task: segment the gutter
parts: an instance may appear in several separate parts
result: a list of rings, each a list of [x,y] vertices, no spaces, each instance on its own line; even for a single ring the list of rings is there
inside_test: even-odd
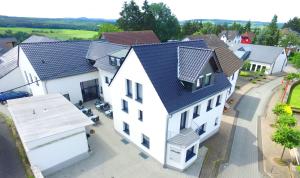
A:
[[[169,119],[173,116],[169,114],[168,115],[166,119],[166,126],[165,139],[166,137],[165,142],[165,148],[164,161],[163,168],[166,168],[167,166],[166,160],[167,158],[167,143],[168,133],[168,129]]]

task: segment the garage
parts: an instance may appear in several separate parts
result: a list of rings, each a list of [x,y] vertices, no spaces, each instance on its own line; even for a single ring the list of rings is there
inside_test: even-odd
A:
[[[50,95],[35,96],[12,100],[8,100],[8,108],[11,114],[31,166],[38,169],[44,176],[48,175],[73,164],[89,156],[89,148],[86,133],[86,127],[93,124],[90,120],[61,94],[48,94]]]

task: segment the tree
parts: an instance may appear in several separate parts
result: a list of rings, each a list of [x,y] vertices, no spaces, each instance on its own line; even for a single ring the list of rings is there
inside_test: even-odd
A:
[[[202,21],[198,22],[199,21],[194,21],[188,20],[190,21],[187,21],[183,24],[182,29],[182,35],[185,36],[191,35],[198,31],[200,31],[203,25],[202,26]]]
[[[285,148],[291,149],[300,146],[300,131],[294,128],[289,127],[285,125],[279,127],[278,128],[275,132],[272,137],[272,140],[278,144],[282,145],[283,146],[283,150],[280,158],[282,161],[283,154],[284,156]]]
[[[142,13],[140,10],[139,6],[136,4],[134,0],[131,0],[128,5],[126,1],[125,1],[121,12],[120,13],[121,17],[117,20],[117,25],[122,29],[128,31],[138,30],[142,30],[143,29],[142,26],[143,22]]]
[[[276,121],[276,122],[278,126],[278,127],[283,126],[293,127],[296,126],[297,122],[297,119],[293,116],[282,114],[284,115],[279,115],[279,116]]]
[[[240,23],[236,23],[234,20],[233,24],[229,27],[229,30],[235,30],[239,32],[240,33],[244,32],[243,31],[243,27]]]
[[[173,15],[169,7],[167,7],[167,5],[163,3],[152,3],[150,6],[150,8],[155,18],[155,27],[154,32],[157,34],[161,41],[166,41],[170,39],[176,39],[179,37],[180,31],[180,25],[175,15]]]
[[[283,35],[282,36],[282,37],[279,43],[280,45],[281,46],[286,47],[300,45],[300,38],[296,33],[292,32],[288,32],[287,34]]]
[[[278,44],[279,38],[279,31],[277,25],[277,17],[278,19],[277,15],[274,15],[274,16],[271,22],[268,26],[267,28],[268,38],[267,36],[266,41],[267,45],[273,46]]]
[[[300,68],[300,52],[296,52],[292,54],[289,59],[294,65],[296,68]]]
[[[296,17],[293,17],[295,18],[289,20],[288,22],[284,24],[283,28],[290,28],[290,29],[298,32],[299,34],[300,32],[300,18]]]
[[[245,60],[247,61],[244,61],[242,68],[242,70],[247,71],[245,70],[250,70],[251,64],[249,60]]]
[[[251,21],[250,20],[245,24],[244,28],[244,32],[251,32]]]
[[[155,19],[154,15],[151,10],[150,7],[150,6],[147,0],[145,0],[142,7],[143,13],[143,21],[142,23],[143,29],[150,30],[154,30],[155,28]]]
[[[113,24],[108,23],[104,23],[100,25],[98,33],[99,34],[99,38],[101,38],[103,32],[118,32],[122,31],[120,28]]]

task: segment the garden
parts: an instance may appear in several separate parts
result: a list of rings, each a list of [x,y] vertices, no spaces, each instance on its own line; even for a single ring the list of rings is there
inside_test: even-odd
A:
[[[245,81],[249,81],[254,84],[261,82],[263,82],[266,78],[267,80],[267,78],[265,74],[265,70],[258,71],[254,72],[249,70],[251,66],[251,63],[247,60],[245,61],[244,62],[244,63],[239,75],[239,78]]]

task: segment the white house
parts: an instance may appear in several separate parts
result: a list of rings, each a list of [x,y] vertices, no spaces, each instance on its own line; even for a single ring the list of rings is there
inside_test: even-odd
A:
[[[205,35],[195,35],[189,36],[184,39],[184,41],[197,40],[203,40],[207,43],[208,47],[214,50],[215,50],[217,56],[220,63],[220,65],[224,73],[227,77],[231,84],[231,86],[228,90],[227,96],[226,99],[230,98],[230,96],[234,93],[236,84],[239,74],[239,72],[243,64],[242,60],[240,60],[229,48],[228,50],[228,45],[223,41],[218,38],[219,37],[214,34],[209,34]]]
[[[265,71],[265,74],[273,74],[277,73],[282,72],[285,67],[287,64],[287,56],[284,48],[280,47],[270,46],[259,45],[247,44],[237,44],[235,45],[231,45],[230,48],[241,60],[248,60],[251,64],[250,68],[248,70],[253,72],[260,71]]]
[[[219,38],[227,44],[237,44],[241,43],[241,36],[239,32],[234,30],[224,30],[218,35],[219,37]]]
[[[43,95],[53,93],[59,93],[63,95],[73,103],[76,103],[80,101],[88,101],[99,97],[98,74],[97,68],[93,67],[94,62],[86,58],[86,57],[91,41],[60,41],[58,42],[49,42],[29,43],[21,44],[19,52],[19,66],[25,80],[29,87],[30,92],[35,96]]]
[[[51,95],[35,96],[12,100],[8,100],[8,108],[11,114],[31,166],[40,170],[43,175],[48,175],[79,161],[89,156],[89,149],[87,140],[85,127],[93,123],[80,111],[72,104],[60,94],[49,94]]]
[[[130,50],[122,65],[115,75],[110,85],[112,103],[114,114],[114,126],[116,131],[136,145],[141,150],[154,158],[163,165],[169,167],[183,171],[188,167],[197,159],[199,144],[214,134],[219,130],[222,114],[228,89],[231,85],[227,78],[224,74],[214,50],[208,49],[203,40],[197,41],[173,42],[147,45],[133,46]]]

